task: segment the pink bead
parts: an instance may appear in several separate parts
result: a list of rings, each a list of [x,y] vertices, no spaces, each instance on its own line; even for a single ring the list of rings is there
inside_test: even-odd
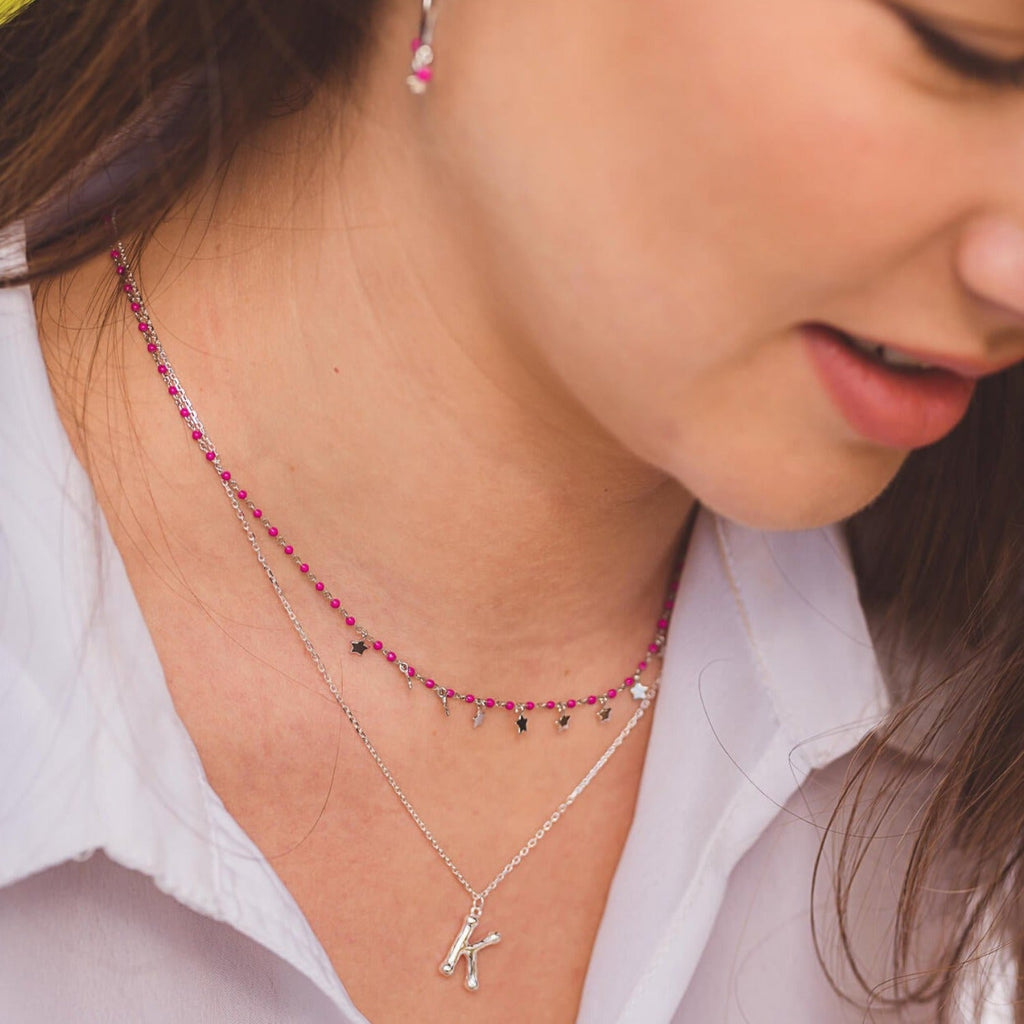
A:
[[[623,687],[628,687],[632,686],[634,681],[632,677],[626,677],[623,682]]]
[[[374,650],[380,651],[383,647],[383,643],[380,641],[374,641],[373,646]]]
[[[386,659],[390,662],[396,661],[397,657],[394,651],[389,651],[386,655]]]
[[[445,691],[446,697],[450,698],[454,697],[455,693],[456,692],[452,689],[450,688]]]
[[[666,600],[663,607],[667,610],[672,610],[675,605],[675,600],[671,599]]]
[[[617,697],[617,690],[613,688],[607,691],[607,696],[609,699],[613,699]]]
[[[161,364],[157,367],[159,374],[166,375],[169,371],[166,365]]]
[[[471,704],[475,703],[475,698],[472,694],[467,694],[464,699],[467,704]]]
[[[566,707],[570,709],[575,708],[577,702],[571,698],[570,700],[566,701]]]
[[[147,343],[147,351],[150,353],[154,353],[158,350],[156,344],[152,343]]]
[[[141,310],[141,304],[136,301],[131,301],[130,307],[133,312],[137,312]]]
[[[239,499],[244,501],[247,497],[247,493],[244,489],[240,489],[237,495]],[[286,553],[290,553],[290,551]]]
[[[119,264],[115,267],[117,275],[123,275],[126,273],[126,269],[124,265]]]
[[[411,41],[411,51],[415,52],[421,46],[421,40],[418,36]]]
[[[594,694],[587,697],[586,701],[588,705],[592,705],[597,702],[597,698]]]
[[[515,704],[511,701],[507,701],[504,705],[505,709],[510,711],[515,709]]]
[[[649,652],[653,654],[657,653],[659,649],[658,645],[655,643],[651,643],[648,647]]]
[[[643,660],[639,662],[637,667],[640,672],[645,671],[648,666],[647,660]]]
[[[168,388],[168,394],[172,396],[172,397],[178,395],[178,390],[176,386],[170,385]]]
[[[202,439],[203,435],[200,430],[197,429],[192,431],[192,438],[197,441]],[[187,413],[187,409],[182,411],[183,415]]]
[[[531,701],[527,701],[524,706],[526,710],[531,711],[535,709],[535,703]]]
[[[186,408],[179,409],[180,418],[187,419],[191,416],[190,410]],[[193,439],[197,440],[201,438],[202,434],[198,430],[193,432]]]
[[[261,509],[255,508],[253,511],[253,516],[257,519],[261,519],[263,514]]]
[[[278,528],[272,526],[268,528],[268,535],[271,537],[277,537],[279,533]]]
[[[315,589],[319,592],[321,592],[325,589],[325,585],[322,581],[318,581],[315,585]]]
[[[123,289],[125,293],[131,294],[133,289],[131,283],[127,282],[123,285]]]
[[[120,257],[120,253],[118,249],[114,248],[110,252],[111,257],[116,260]]]
[[[332,609],[336,609],[340,608],[340,600],[335,598],[330,601],[330,606]]]
[[[138,326],[138,331],[145,333],[150,331],[150,325],[146,322],[140,322]]]
[[[432,79],[432,70],[428,67],[424,67],[416,70],[416,77],[422,81],[427,82]]]
[[[424,681],[425,688],[432,689],[436,686],[434,679],[428,679]]]
[[[285,546],[283,550],[286,555],[291,556],[294,552],[294,548],[290,544]],[[239,496],[241,496],[243,492],[239,492]]]
[[[221,479],[225,481],[225,482],[230,481],[231,477],[231,473],[228,471],[224,471],[219,475],[221,475]]]
[[[662,630],[667,629],[669,624],[667,619],[662,618],[657,621],[657,627]]]
[[[416,671],[414,667],[410,666],[407,670],[407,675],[411,678],[416,678]]]
[[[556,703],[552,700],[546,701],[545,707],[549,709],[553,709],[556,707]]]
[[[309,572],[309,567],[308,563],[302,563],[298,566],[301,573],[305,574]]]
[[[212,462],[216,460],[217,456],[215,452],[211,451],[206,453],[206,457],[207,461]]]
[[[345,620],[347,625],[351,626],[355,625],[356,619],[352,616],[347,616]],[[381,649],[378,646],[377,649]]]
[[[484,701],[486,708],[494,708],[496,701],[492,698],[488,698]]]

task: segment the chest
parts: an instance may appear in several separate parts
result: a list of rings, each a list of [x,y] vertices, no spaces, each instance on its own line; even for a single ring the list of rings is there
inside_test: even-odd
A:
[[[439,714],[433,703],[403,689],[378,702],[371,691],[346,694],[384,765],[423,825],[416,823],[339,707],[301,662],[276,661],[258,648],[240,659],[194,625],[194,651],[173,659],[167,680],[178,712],[195,743],[209,780],[228,810],[253,840],[296,901],[356,1006],[374,1024],[390,1021],[573,1021],[577,1011],[606,901],[633,816],[650,723],[647,717],[558,820],[550,818],[619,732],[615,725],[580,722],[574,735],[509,740],[496,718],[479,730]],[[479,922],[466,925],[473,898],[456,874],[478,893],[516,861],[486,899]]]

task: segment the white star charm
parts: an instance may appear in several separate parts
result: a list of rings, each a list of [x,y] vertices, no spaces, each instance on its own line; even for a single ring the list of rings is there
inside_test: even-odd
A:
[[[640,682],[636,682],[631,688],[631,692],[634,699],[639,701],[644,699],[648,696],[649,688]]]

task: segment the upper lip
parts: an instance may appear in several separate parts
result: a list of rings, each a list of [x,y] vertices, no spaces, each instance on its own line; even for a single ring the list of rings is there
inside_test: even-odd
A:
[[[1024,350],[1017,351],[1017,353],[998,362],[986,359],[957,356],[879,339],[870,336],[836,327],[831,328],[872,346],[883,346],[887,349],[898,352],[910,358],[933,367],[946,370],[964,378],[975,380],[997,374],[1024,360]]]

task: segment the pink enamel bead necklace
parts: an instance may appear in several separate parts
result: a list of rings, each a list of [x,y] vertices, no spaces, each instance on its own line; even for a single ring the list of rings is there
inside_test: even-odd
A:
[[[168,359],[129,266],[123,244],[118,242],[109,253],[141,335],[170,396],[197,446],[228,492],[244,506],[307,581],[357,638],[350,642],[351,654],[361,656],[368,651],[374,651],[397,668],[411,690],[416,682],[438,697],[446,715],[450,714],[450,702],[474,707],[473,727],[483,724],[486,711],[498,710],[513,714],[518,734],[526,734],[528,723],[527,713],[539,710],[555,712],[554,723],[560,733],[569,727],[573,711],[579,708],[594,708],[597,721],[603,723],[609,720],[612,710],[611,701],[628,692],[638,702],[654,696],[656,688],[643,685],[643,675],[655,658],[661,658],[675,601],[680,569],[678,562],[674,569],[652,639],[633,672],[619,686],[582,696],[534,701],[514,701],[495,696],[481,696],[444,686],[420,672],[359,622],[295,550],[279,529],[225,467]]]

